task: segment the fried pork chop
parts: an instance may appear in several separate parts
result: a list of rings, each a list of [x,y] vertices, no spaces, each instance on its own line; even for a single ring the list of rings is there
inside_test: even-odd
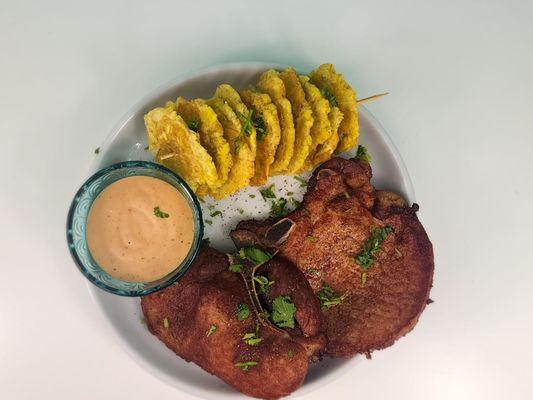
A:
[[[228,270],[230,263],[228,256],[208,247],[203,247],[188,271],[178,283],[141,299],[142,308],[149,330],[174,352],[187,361],[192,361],[208,372],[215,375],[244,394],[267,399],[273,399],[288,395],[302,385],[308,369],[309,360],[326,344],[325,336],[319,332],[321,318],[319,304],[304,276],[289,261],[276,257],[258,267],[259,273],[271,280],[276,279],[269,292],[270,296],[290,296],[298,311],[295,316],[298,327],[285,331],[277,328],[266,320],[250,287],[254,283],[252,271],[254,267],[246,265],[242,274]],[[251,312],[242,314],[243,305]],[[246,339],[262,338],[258,343]]]
[[[325,332],[329,341],[325,352],[336,357],[349,357],[359,353],[366,353],[389,346],[412,329],[415,325],[428,300],[434,269],[432,245],[416,214],[419,205],[408,206],[401,197],[391,192],[376,190],[370,183],[372,172],[367,161],[333,158],[316,169],[308,183],[308,190],[300,206],[288,216],[279,220],[253,221],[242,221],[232,233],[232,237],[237,246],[261,245],[276,250],[303,272],[313,290],[322,301]]]

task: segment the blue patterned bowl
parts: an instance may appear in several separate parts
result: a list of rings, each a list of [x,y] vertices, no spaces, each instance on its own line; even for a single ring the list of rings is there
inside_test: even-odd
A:
[[[87,180],[77,192],[72,202],[67,219],[67,241],[72,256],[80,271],[95,285],[109,292],[123,296],[142,296],[164,288],[176,281],[186,272],[196,255],[201,244],[203,233],[203,220],[200,206],[193,192],[181,178],[168,169],[155,163],[142,161],[127,161],[114,164],[97,172]],[[116,279],[99,267],[92,257],[86,241],[86,224],[89,211],[93,202],[106,187],[119,180],[131,176],[147,176],[160,179],[172,185],[182,194],[189,204],[193,213],[194,225],[194,235],[192,244],[188,254],[182,263],[175,268],[170,274],[156,281],[150,282],[129,282]]]

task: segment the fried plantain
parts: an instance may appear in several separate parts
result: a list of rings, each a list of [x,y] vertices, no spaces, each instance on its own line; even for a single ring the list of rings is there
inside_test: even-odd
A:
[[[357,143],[359,135],[358,115],[357,112],[356,93],[346,81],[342,75],[337,73],[332,64],[322,64],[309,75],[311,83],[315,84],[322,92],[325,97],[334,105],[338,106],[344,117],[339,127],[338,132],[340,140],[335,153],[340,153],[348,150],[354,147]]]
[[[295,133],[294,123],[291,104],[286,97],[286,92],[284,84],[277,71],[271,69],[262,74],[257,85],[258,90],[269,95],[277,108],[281,131],[281,136],[279,144],[277,148],[275,158],[270,167],[270,175],[276,175],[284,172],[287,168],[291,160],[294,151]]]
[[[216,168],[212,158],[207,151],[201,144],[197,133],[189,129],[182,117],[178,116],[173,106],[154,108],[143,117],[147,131],[149,149],[154,156],[157,162],[165,166],[183,178],[194,192],[201,185],[213,186],[218,178]]]
[[[295,71],[293,68],[288,68],[279,74],[279,76],[283,82],[286,90],[286,96],[291,104],[295,129],[295,136],[294,151],[290,162],[285,173],[290,175],[298,172],[302,170],[312,148],[313,141],[311,135],[311,130],[314,121],[313,112],[306,99],[305,92]]]
[[[250,183],[253,185],[261,185],[266,183],[269,175],[270,167],[274,160],[277,148],[280,141],[281,130],[276,106],[272,102],[268,94],[256,92],[252,90],[246,90],[241,93],[241,98],[248,108],[253,111],[252,121],[256,129],[257,149],[255,163],[255,173]]]
[[[218,119],[217,115],[210,106],[207,105],[203,99],[197,99],[189,101],[180,96],[175,103],[177,114],[183,118],[189,127],[198,132],[201,144],[206,149],[213,159],[218,172],[218,178],[212,188],[220,187],[226,181],[233,162],[230,152],[230,147],[224,136],[223,128]],[[201,196],[208,193],[209,189],[208,185],[203,185],[198,188],[197,194]]]

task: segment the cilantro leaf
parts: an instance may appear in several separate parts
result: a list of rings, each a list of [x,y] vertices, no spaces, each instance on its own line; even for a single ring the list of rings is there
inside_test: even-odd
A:
[[[191,120],[187,122],[188,128],[193,131],[197,132],[198,131],[199,121],[197,120]]]
[[[243,264],[231,264],[229,267],[229,271],[236,273],[240,273],[242,270],[244,266]]]
[[[306,180],[299,176],[294,176],[294,179],[298,181],[300,183],[300,187],[305,187],[309,184],[308,183]]]
[[[262,264],[272,258],[272,254],[256,247],[244,247],[239,250],[239,256],[243,259],[245,259],[256,265]]]
[[[287,215],[291,212],[290,210],[286,208],[287,204],[287,200],[282,197],[277,200],[273,200],[271,204],[271,208],[270,215],[273,217],[283,217]]]
[[[271,318],[273,323],[282,328],[295,328],[295,321],[294,316],[296,312],[296,308],[289,296],[279,296],[274,299],[272,303],[272,311]]]
[[[366,162],[370,163],[372,159],[365,146],[359,145],[357,149],[357,152],[355,158],[358,160],[366,161]]]
[[[251,366],[255,366],[259,363],[255,361],[248,361],[244,362],[236,363],[235,366],[242,369],[243,372],[247,372]]]
[[[169,214],[165,212],[161,211],[159,206],[155,206],[153,210],[154,211],[154,215],[159,218],[168,218],[169,216]]]
[[[250,310],[246,303],[241,303],[237,305],[235,312],[236,316],[239,321],[242,321],[248,318],[250,314]]]
[[[354,257],[354,261],[362,267],[362,268],[367,269],[372,266],[375,260],[374,256],[380,249],[382,243],[392,231],[392,229],[389,225],[381,228],[375,228],[372,232],[370,237],[364,245],[362,251]]]
[[[275,199],[276,197],[275,193],[273,192],[274,184],[273,184],[265,188],[260,190],[260,193],[262,197],[265,201],[270,198]]]
[[[332,92],[329,89],[325,88],[321,88],[320,91],[323,97],[328,100],[331,106],[334,107],[338,106],[338,103]]]
[[[206,333],[206,337],[209,337],[210,336],[217,330],[217,326],[213,324],[212,324],[209,329],[208,329]]]
[[[268,131],[265,125],[265,123],[262,117],[257,117],[252,120],[252,123],[256,130],[257,140],[262,141],[268,133]]]
[[[322,309],[331,307],[332,306],[340,304],[343,300],[345,296],[343,295],[338,295],[327,283],[323,282],[321,290],[317,294],[317,298],[319,299]]]

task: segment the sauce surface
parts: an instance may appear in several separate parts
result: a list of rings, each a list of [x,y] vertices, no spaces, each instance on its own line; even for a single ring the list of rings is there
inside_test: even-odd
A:
[[[150,282],[161,278],[174,270],[186,257],[192,244],[194,233],[193,213],[186,199],[171,185],[159,179],[145,176],[132,176],[115,182],[104,189],[94,201],[89,212],[86,229],[86,238],[91,255],[101,268],[115,278],[132,282]]]

